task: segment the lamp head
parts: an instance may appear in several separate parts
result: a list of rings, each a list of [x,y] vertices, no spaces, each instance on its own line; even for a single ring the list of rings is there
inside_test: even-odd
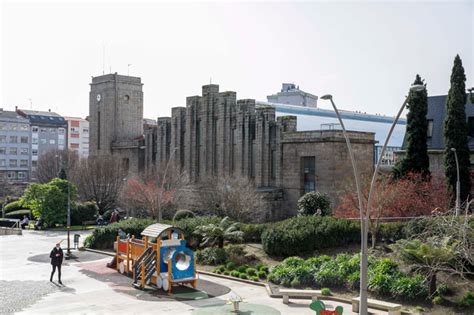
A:
[[[456,148],[451,148],[449,149],[453,152],[456,152]]]
[[[321,96],[320,98],[324,100],[331,100],[332,99],[332,95],[328,94]]]
[[[425,90],[425,86],[421,84],[415,84],[417,85],[413,85],[410,87],[410,91],[417,92]]]

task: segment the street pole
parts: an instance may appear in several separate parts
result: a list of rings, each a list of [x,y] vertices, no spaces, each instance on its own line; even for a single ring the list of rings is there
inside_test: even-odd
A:
[[[457,152],[455,148],[451,148],[450,150],[454,153],[456,165],[457,176],[456,189],[456,193],[455,210],[456,216],[459,216],[460,212],[460,179],[459,166]]]
[[[360,275],[360,292],[359,315],[367,315],[367,258],[364,259],[364,253],[366,253],[367,242],[366,238],[366,234],[364,231],[365,226],[364,223],[364,212],[363,208],[362,197],[359,175],[355,159],[353,153],[350,141],[345,128],[344,124],[337,108],[335,104],[331,95],[325,95],[320,98],[322,99],[330,101],[338,119],[343,131],[343,135],[345,139],[352,165],[355,181],[358,199],[360,216],[361,224],[361,252]]]

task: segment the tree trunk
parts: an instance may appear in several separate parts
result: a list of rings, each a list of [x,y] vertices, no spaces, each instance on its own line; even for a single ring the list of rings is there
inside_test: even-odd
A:
[[[224,246],[224,239],[223,238],[219,238],[218,245],[219,248],[223,248]]]
[[[436,283],[437,281],[436,276],[436,272],[434,272],[430,274],[429,279],[429,295],[432,296],[436,293],[437,288]]]

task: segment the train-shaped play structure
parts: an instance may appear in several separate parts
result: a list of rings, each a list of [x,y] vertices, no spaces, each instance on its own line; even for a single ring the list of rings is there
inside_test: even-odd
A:
[[[179,228],[164,224],[157,223],[149,226],[141,232],[142,239],[138,239],[134,237],[124,239],[118,236],[115,244],[116,254],[116,270],[121,273],[131,274],[133,279],[133,285],[138,288],[144,289],[146,285],[153,285],[172,294],[172,285],[178,285],[189,284],[196,288],[196,263],[194,255],[190,249],[186,247],[185,232]]]

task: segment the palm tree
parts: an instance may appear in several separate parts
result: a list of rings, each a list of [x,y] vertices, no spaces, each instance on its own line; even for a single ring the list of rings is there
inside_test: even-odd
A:
[[[198,226],[193,233],[202,237],[203,241],[202,245],[207,245],[214,246],[217,244],[218,248],[223,248],[225,241],[235,241],[239,242],[243,240],[243,232],[239,230],[239,225],[237,222],[233,223],[229,223],[229,217],[225,217],[217,224],[212,223],[207,225]]]
[[[440,238],[429,238],[424,242],[418,239],[410,240],[401,240],[391,246],[395,253],[401,260],[410,265],[411,269],[418,271],[427,275],[429,282],[429,293],[432,297],[436,292],[436,277],[438,272],[443,271],[451,270],[454,261],[458,255],[458,242],[454,241],[449,237]]]

